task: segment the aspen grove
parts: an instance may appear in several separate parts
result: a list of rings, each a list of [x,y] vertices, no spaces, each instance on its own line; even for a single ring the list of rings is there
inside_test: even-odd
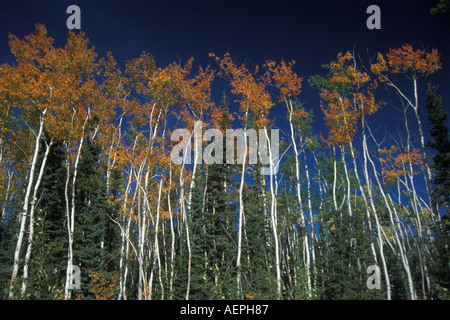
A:
[[[22,39],[10,34],[8,43],[15,62],[0,65],[0,286],[2,299],[117,299],[121,300],[246,299],[449,299],[450,295],[448,198],[450,189],[450,144],[439,90],[432,82],[432,75],[442,69],[438,50],[423,51],[406,44],[362,61],[356,52],[336,53],[335,61],[325,62],[321,75],[297,75],[294,61],[268,61],[258,66],[237,63],[230,54],[209,53],[211,65],[194,68],[194,58],[160,67],[149,53],[144,52],[121,67],[110,53],[100,58],[84,33],[69,31],[65,47],[56,48],[43,25],[37,24],[34,32]],[[224,132],[238,128],[255,131],[268,143],[269,159],[273,159],[271,141],[272,129],[279,129],[279,168],[268,175],[261,174],[262,163],[248,160],[254,153],[245,133],[239,160],[207,164],[198,160],[202,152],[193,152],[191,162],[174,163],[170,153],[179,142],[170,139],[176,129],[201,133],[200,138],[192,136],[192,152],[211,144],[202,134],[210,128]],[[382,108],[403,120],[397,132],[371,126]],[[307,86],[314,89],[321,105],[302,103],[302,90]],[[373,289],[366,285],[371,265],[379,269],[380,289]],[[213,84],[225,82],[223,94],[215,97]],[[397,101],[397,108],[381,100],[380,93]],[[320,121],[325,129],[317,130]]]

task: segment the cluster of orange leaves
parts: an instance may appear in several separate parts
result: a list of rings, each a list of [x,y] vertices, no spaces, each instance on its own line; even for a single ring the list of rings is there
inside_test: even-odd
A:
[[[266,79],[267,83],[273,83],[280,91],[280,101],[287,99],[291,99],[296,96],[298,96],[301,92],[303,78],[298,76],[293,70],[294,61],[287,63],[282,60],[278,65],[276,62],[269,60],[263,65],[267,68],[266,75]]]
[[[13,35],[9,34],[9,45],[12,53],[16,58],[17,65],[13,67],[7,64],[1,65],[1,73],[4,80],[0,85],[0,96],[7,97],[11,105],[15,108],[22,109],[29,123],[35,125],[42,116],[46,130],[51,136],[61,141],[67,141],[73,138],[77,140],[87,135],[87,131],[83,130],[86,118],[90,118],[97,114],[99,119],[105,119],[110,111],[105,98],[101,97],[95,77],[101,64],[97,61],[97,55],[92,47],[89,47],[89,39],[81,32],[77,34],[70,32],[65,47],[61,48],[53,48],[53,39],[47,36],[46,27],[37,23],[35,33],[27,36],[22,41]]]
[[[142,291],[142,295],[144,298],[144,300],[151,300],[152,296],[152,288],[148,285],[144,285],[144,290]]]
[[[261,128],[266,128],[270,127],[274,120],[269,119],[269,112],[274,105],[270,94],[267,90],[267,83],[264,79],[264,77],[258,76],[259,66],[256,66],[254,72],[250,72],[245,65],[238,66],[231,58],[229,53],[226,53],[222,59],[218,58],[214,53],[210,53],[210,57],[214,58],[219,65],[220,69],[219,74],[228,77],[232,88],[231,92],[241,98],[235,101],[241,104],[241,114],[240,119],[244,121],[248,120],[249,111],[258,116],[256,120],[256,125]]]
[[[397,147],[393,145],[390,149],[383,148],[378,150],[381,155],[380,159],[379,159],[382,165],[382,173],[384,181],[391,183],[395,181],[399,178],[403,177],[410,173],[409,166],[419,166],[423,164],[423,159],[419,149],[414,149],[408,152],[406,147],[403,153],[399,153]],[[419,171],[413,171],[411,175],[415,175],[419,174]]]
[[[325,117],[325,121],[329,131],[329,136],[326,142],[330,145],[348,143],[352,141],[357,131],[358,123],[360,119],[377,111],[380,105],[375,102],[373,91],[377,86],[376,81],[372,81],[370,77],[366,72],[362,72],[356,68],[353,62],[353,56],[349,51],[344,54],[339,53],[336,61],[331,62],[330,66],[332,74],[328,81],[334,85],[334,89],[324,90],[321,94],[321,109]]]
[[[429,75],[442,68],[440,60],[440,55],[436,49],[434,49],[430,52],[426,52],[422,50],[414,50],[412,45],[406,43],[401,48],[395,49],[390,49],[389,53],[386,54],[387,60],[381,53],[377,53],[377,62],[371,65],[371,71],[378,76],[380,81],[387,82],[387,73],[411,73],[413,77],[420,75]]]

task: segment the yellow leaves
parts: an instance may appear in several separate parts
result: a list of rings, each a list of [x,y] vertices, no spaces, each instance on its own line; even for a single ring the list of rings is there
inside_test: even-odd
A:
[[[142,291],[142,295],[145,301],[146,300],[151,300],[153,294],[152,289],[152,287],[147,284],[145,285],[144,286],[144,290]]]
[[[427,224],[431,224],[433,221],[433,217],[432,213],[429,209],[425,208],[422,208],[422,212],[423,221]]]
[[[247,293],[245,297],[246,300],[252,300],[256,298],[257,300],[261,295],[261,293],[259,292],[254,293],[250,292],[251,293]]]
[[[170,212],[166,210],[162,210],[161,215],[161,219],[165,219],[168,220],[172,217],[170,216],[173,216],[173,212]]]
[[[117,284],[118,277],[118,273],[116,272],[112,275],[112,279],[108,284],[108,282],[103,271],[97,271],[89,268],[90,286],[90,290],[94,295],[96,300],[115,300],[114,295],[115,297],[115,292],[118,288],[118,282]]]

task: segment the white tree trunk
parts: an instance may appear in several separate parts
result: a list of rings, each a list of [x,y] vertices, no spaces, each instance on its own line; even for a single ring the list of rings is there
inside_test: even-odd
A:
[[[244,153],[242,161],[242,166],[240,183],[239,192],[239,211],[238,234],[238,246],[236,263],[237,271],[237,293],[238,299],[242,299],[241,270],[241,260],[242,240],[242,236],[243,222],[244,212],[243,191],[246,165],[247,153],[247,137],[246,130],[244,130]]]
[[[303,203],[301,195],[300,167],[299,158],[299,153],[296,140],[295,135],[294,129],[292,121],[293,111],[294,113],[293,107],[290,101],[286,102],[288,109],[291,138],[295,155],[296,184],[296,191],[300,214],[301,227],[303,232],[303,250],[304,260],[308,290],[308,294],[311,298],[312,287],[311,283],[310,270],[310,252],[308,236],[308,232],[306,220],[305,215],[303,208]]]
[[[19,218],[20,227],[18,237],[14,254],[14,262],[9,291],[9,299],[13,298],[14,294],[14,288],[18,272],[20,260],[20,254],[22,246],[23,239],[25,231],[26,222],[28,213],[29,201],[31,190],[34,180],[34,173],[39,151],[40,144],[40,140],[43,132],[44,122],[43,118],[45,114],[47,109],[46,108],[40,118],[38,134],[36,136],[34,153],[33,156],[26,190],[23,202],[22,212],[20,213]]]
[[[23,272],[22,289],[22,296],[25,295],[28,283],[28,278],[29,260],[30,262],[32,248],[34,231],[34,213],[37,202],[37,194],[44,172],[49,152],[51,147],[53,143],[53,139],[51,139],[50,143],[46,145],[46,150],[42,162],[37,180],[34,187],[30,209],[29,233],[28,236],[28,244],[24,262]]]
[[[75,189],[77,173],[78,168],[79,160],[84,139],[85,138],[81,137],[74,166],[73,176],[72,180],[71,205],[70,212],[71,213],[67,212],[68,238],[68,254],[66,274],[65,291],[65,300],[69,300],[71,297],[71,293],[70,289],[73,283],[73,277],[72,279],[73,272],[72,268],[73,264],[73,238],[74,234],[75,214]],[[70,162],[67,158],[67,172],[68,178],[70,171]],[[66,205],[66,209],[68,208]],[[66,182],[66,188],[67,184]],[[66,191],[67,192],[67,187]]]

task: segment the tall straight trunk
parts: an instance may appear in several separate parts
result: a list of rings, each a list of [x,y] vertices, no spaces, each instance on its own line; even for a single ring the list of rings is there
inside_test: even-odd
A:
[[[276,272],[277,284],[277,293],[279,300],[281,297],[281,277],[280,254],[279,241],[277,221],[277,198],[275,192],[275,186],[274,177],[276,173],[274,170],[278,165],[278,158],[276,159],[277,163],[274,165],[274,158],[272,152],[272,146],[268,136],[267,129],[266,127],[263,128],[267,144],[270,164],[269,165],[269,181],[271,197],[271,221],[273,232],[274,239],[275,261]]]
[[[419,104],[418,100],[417,81],[416,77],[413,77],[414,92],[415,104],[413,108],[416,119],[419,132],[421,151],[423,159],[423,168],[425,172],[425,185],[428,195],[428,201],[429,199],[431,209],[433,220],[438,221],[441,219],[439,213],[434,211],[433,201],[431,193],[432,185],[432,175],[426,150],[425,140],[421,121],[418,110],[418,106]]]
[[[408,258],[406,252],[406,248],[404,242],[405,236],[403,233],[403,226],[402,226],[396,209],[392,199],[389,194],[385,194],[383,189],[380,188],[385,202],[389,201],[391,205],[394,212],[395,218],[398,222],[397,227],[399,231],[399,236],[396,236],[395,239],[399,248],[400,254],[402,261],[403,266],[407,277],[407,283],[410,294],[410,300],[416,300],[417,298],[416,289],[415,289]],[[377,184],[380,186],[379,179]],[[386,205],[389,206],[388,202]]]
[[[333,191],[332,189],[334,208],[336,212],[338,209],[336,196],[336,192],[337,174],[337,164],[335,147],[333,144]]]
[[[155,233],[154,245],[153,256],[153,260],[149,285],[151,291],[153,287],[153,277],[154,271],[157,264],[158,270],[158,279],[160,283],[161,289],[161,299],[164,299],[164,288],[161,275],[161,264],[159,251],[158,228],[159,228],[160,212],[161,200],[163,180],[161,178],[159,189],[157,205],[156,221],[155,225],[155,229],[154,233]]]
[[[369,206],[366,194],[366,192],[359,176],[356,162],[356,158],[354,152],[352,143],[350,141],[350,148],[355,174],[358,184],[364,203],[366,211],[368,228],[369,232],[370,245],[373,257],[375,264],[378,264],[377,258],[374,240],[373,239],[373,230]],[[364,171],[365,182],[366,180],[365,187],[367,188],[371,188],[371,186],[367,169],[367,157],[365,153],[367,147],[366,143],[366,139],[364,129],[364,125],[362,122],[363,148],[364,168],[363,173]]]
[[[377,236],[378,238],[379,250],[384,272],[386,284],[387,299],[391,301],[391,290],[390,279],[387,267],[387,265],[384,253],[384,242],[382,238],[382,228],[379,221],[377,211],[375,207],[370,180],[367,168],[367,162],[365,162],[365,178],[367,187],[369,201],[372,209],[376,224]],[[363,138],[364,158],[369,160],[372,164],[374,166],[369,154],[367,146],[367,142],[364,134]],[[375,167],[374,168],[374,174],[378,180],[377,173]]]
[[[170,221],[171,241],[171,245],[170,266],[170,272],[169,291],[172,296],[173,288],[174,269],[175,263],[175,237],[173,217],[172,209],[171,204],[171,195],[170,193],[172,185],[172,167],[170,162],[169,167],[169,185],[167,198],[168,204],[168,208]]]
[[[242,239],[242,235],[243,223],[244,211],[243,192],[245,173],[247,154],[247,137],[246,130],[244,130],[244,153],[242,161],[241,177],[240,181],[239,194],[239,210],[238,233],[238,243],[236,263],[237,273],[237,295],[240,300],[242,297],[241,272],[241,261]]]
[[[314,221],[312,204],[311,197],[311,191],[310,176],[307,161],[306,152],[307,151],[303,150],[305,165],[305,170],[307,182],[307,193],[308,207],[310,223],[311,233],[310,231],[311,237],[311,254],[312,266],[314,273],[314,283],[311,294],[315,291],[316,288],[317,278],[316,259],[315,254],[315,243],[318,239],[316,234]]]
[[[75,189],[77,173],[78,168],[79,160],[84,139],[85,138],[81,137],[78,149],[74,166],[72,181],[71,200],[71,204],[70,213],[67,211],[68,240],[68,252],[66,273],[65,290],[65,300],[69,300],[71,297],[71,293],[70,289],[73,283],[73,241],[75,218],[75,196],[76,192]],[[69,179],[70,167],[70,163],[69,156],[68,154],[67,165],[67,179]],[[66,179],[66,196],[68,191],[67,189],[68,185]],[[66,209],[68,209],[68,203],[66,203]],[[65,200],[68,200],[67,196]]]
[[[195,178],[197,167],[198,164],[201,163],[202,153],[202,130],[201,121],[195,121],[194,130],[194,161],[192,174],[191,181],[188,198],[188,212],[190,212],[191,208],[192,192],[195,186]]]
[[[146,163],[142,163],[139,169],[138,174],[136,179],[137,199],[138,229],[138,279],[138,289],[137,296],[138,300],[142,300],[142,294],[146,285],[145,277],[143,276],[144,272],[144,255],[145,237],[147,225],[146,223],[147,221],[146,217],[147,213],[145,204],[145,200],[146,199],[142,200],[141,189],[141,176],[143,168]],[[147,182],[149,172],[147,170],[146,177],[146,184]],[[146,196],[145,192],[143,196]],[[148,213],[151,214],[151,212]]]
[[[409,160],[407,164],[408,175],[411,185],[411,189],[410,196],[412,200],[412,207],[416,217],[417,232],[418,238],[418,250],[419,262],[422,280],[422,289],[424,297],[425,298],[427,294],[431,292],[431,287],[425,255],[423,249],[424,242],[423,241],[423,233],[421,220],[419,212],[419,205],[417,199],[417,195],[414,182],[413,175],[414,171],[412,165],[411,160]],[[407,133],[407,143],[406,147],[408,156],[408,160],[412,158],[410,156],[411,140],[411,136],[408,124],[407,116],[406,112],[406,108],[404,108],[405,126]],[[417,94],[416,79],[414,79],[414,89],[415,93],[416,105],[412,108],[417,112],[418,103],[417,100]],[[421,141],[423,138],[423,134],[420,127],[421,136],[422,134]],[[419,126],[420,124],[420,120],[421,119],[417,118]]]
[[[123,300],[127,300],[127,281],[129,266],[130,259],[129,258],[129,254],[131,243],[130,238],[130,234],[132,218],[132,210],[130,210],[130,214],[124,234],[126,240],[125,245],[126,243],[125,250],[125,264],[123,274],[123,284],[122,282],[123,288],[122,292],[123,296]]]
[[[38,155],[40,146],[40,141],[42,136],[44,125],[44,116],[47,110],[46,108],[40,117],[38,134],[36,136],[35,143],[35,147],[30,169],[29,174],[28,182],[24,198],[23,203],[22,211],[19,216],[20,229],[19,230],[18,237],[14,254],[14,260],[9,291],[9,299],[13,298],[14,294],[14,288],[18,272],[20,260],[20,256],[27,218],[29,205],[29,200],[34,179],[36,163],[38,159]]]
[[[299,158],[299,153],[296,140],[295,135],[292,119],[293,113],[294,112],[293,107],[291,101],[285,101],[288,108],[289,116],[289,122],[290,126],[291,138],[295,155],[296,184],[296,191],[300,214],[300,218],[301,226],[303,233],[303,251],[305,266],[306,276],[308,288],[308,295],[311,296],[311,292],[312,286],[311,287],[310,264],[310,252],[308,236],[308,232],[305,214],[303,208],[303,203],[301,193],[300,167]]]
[[[365,176],[368,177],[367,161],[370,161],[374,174],[374,176],[387,209],[388,209],[391,222],[391,225],[395,226],[400,232],[400,237],[395,237],[395,240],[399,249],[400,255],[401,260],[407,277],[407,282],[411,300],[416,300],[416,294],[414,286],[408,259],[407,255],[406,255],[404,246],[401,241],[402,241],[403,237],[402,227],[395,224],[392,214],[393,210],[396,216],[396,220],[400,223],[400,221],[396,213],[395,205],[393,203],[391,198],[391,204],[390,204],[384,191],[384,188],[378,176],[377,170],[375,165],[370,156],[367,146],[367,141],[365,133],[365,125],[363,121],[363,148],[365,172]]]
[[[192,255],[190,243],[189,224],[188,218],[185,205],[185,197],[184,193],[185,189],[185,185],[183,175],[184,167],[184,163],[186,163],[187,154],[187,148],[183,151],[184,157],[183,165],[180,171],[180,179],[179,177],[180,185],[180,189],[179,206],[181,214],[181,218],[180,225],[185,226],[186,236],[186,241],[188,254],[187,279],[185,298],[187,300],[189,300],[190,289],[191,275],[191,269]],[[190,199],[187,204],[190,206]],[[194,162],[194,170],[196,166]],[[192,187],[192,182],[191,185]]]
[[[413,84],[414,100],[414,104],[389,78],[387,84],[395,89],[399,94],[406,102],[410,106],[413,108],[416,119],[417,125],[418,125],[421,150],[424,162],[422,166],[426,174],[425,177],[425,186],[427,191],[431,209],[433,214],[433,218],[435,221],[439,221],[440,217],[439,213],[434,210],[433,201],[431,196],[432,182],[432,175],[430,166],[428,162],[429,161],[427,156],[425,143],[422,125],[418,110],[419,106],[418,90],[417,83],[417,75],[413,74]]]
[[[190,289],[191,275],[191,269],[192,255],[190,239],[189,226],[189,221],[184,204],[184,202],[181,198],[182,204],[182,211],[184,219],[184,223],[186,232],[186,236],[188,255],[188,275],[186,293],[186,297],[185,295],[186,300],[189,300]]]
[[[346,181],[347,181],[347,205],[350,218],[351,216],[352,218],[353,214],[351,203],[351,185],[349,176],[346,162],[345,157],[345,148],[342,144],[341,147],[341,157],[344,169]]]
[[[11,199],[13,195],[10,195],[11,186],[13,174],[12,170],[8,170],[7,173],[8,176],[7,181],[8,181],[7,184],[5,195],[5,202],[2,209],[2,213],[0,223],[1,223],[5,220],[6,216],[7,203],[11,202],[12,199]]]
[[[124,215],[122,225],[118,224],[121,230],[121,244],[119,266],[119,300],[123,299],[126,300],[126,274],[125,270],[128,263],[129,233],[131,218],[131,214],[128,218],[127,228],[125,228],[127,217]],[[133,167],[134,166],[130,165],[130,170],[128,178],[127,186],[125,192],[125,198],[123,202],[123,213],[127,212],[127,206],[128,198],[130,193],[133,173]],[[136,136],[134,140],[132,152],[131,154],[134,154],[137,142],[138,136]],[[125,263],[125,269],[123,268]]]
[[[123,227],[121,227],[121,247],[120,251],[119,270],[119,298],[117,299],[121,300],[125,293],[125,288],[124,275],[123,268],[124,260],[127,259],[125,253],[125,241],[128,241]],[[125,214],[126,210],[126,205],[128,198],[129,193],[130,191],[133,168],[130,168],[130,172],[128,181],[127,186],[125,192],[125,197],[123,207],[123,211]],[[123,224],[125,227],[126,217],[124,215],[123,220]]]
[[[71,196],[71,206],[69,214],[68,195],[68,180],[66,180],[65,195],[66,205],[66,209],[68,233],[68,252],[66,273],[65,290],[65,300],[69,300],[71,297],[71,293],[70,289],[73,283],[73,242],[75,219],[75,205],[76,207],[75,198],[76,190],[75,190],[78,167],[81,154],[82,147],[84,142],[84,136],[86,125],[90,116],[90,112],[88,112],[82,127],[81,136],[78,148],[73,171],[72,183]],[[67,160],[66,164],[68,177],[65,179],[69,179],[70,171],[70,163],[69,150],[67,147]]]
[[[37,202],[37,194],[44,172],[49,152],[51,147],[53,143],[53,137],[47,145],[46,143],[46,150],[42,162],[37,180],[34,187],[31,204],[30,211],[29,231],[28,238],[28,244],[24,262],[23,272],[22,291],[22,296],[25,295],[28,283],[28,275],[29,263],[31,256],[33,240],[34,230],[34,213]]]
[[[109,153],[107,162],[106,179],[106,193],[109,197],[110,184],[112,169],[113,169],[116,162],[116,157],[117,149],[119,148],[122,136],[121,137],[121,132],[123,116],[125,114],[122,114],[119,121],[117,138],[117,142],[115,142],[115,132],[113,132],[109,149]],[[111,160],[111,154],[113,154],[114,152],[114,154]],[[114,143],[116,143],[115,147]]]
[[[326,184],[322,183],[322,174],[320,169],[319,164],[315,151],[313,151],[313,155],[315,162],[316,167],[318,168],[317,171],[317,183],[319,187],[319,195],[320,199],[319,204],[319,212],[321,212],[323,207],[324,200],[324,196],[326,193],[327,187],[326,189]]]

